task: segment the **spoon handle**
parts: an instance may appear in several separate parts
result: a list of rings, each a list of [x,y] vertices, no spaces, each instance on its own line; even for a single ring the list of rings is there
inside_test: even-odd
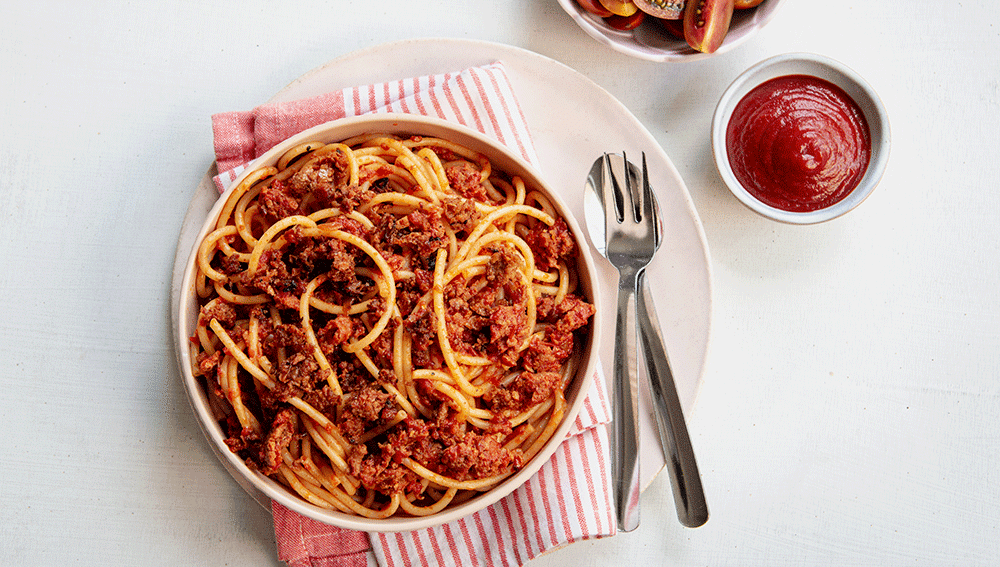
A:
[[[627,532],[637,529],[639,522],[640,475],[639,471],[638,386],[636,359],[637,355],[636,334],[636,293],[639,274],[634,270],[620,270],[615,338],[615,350],[613,370],[612,426],[610,432],[612,459],[612,480],[619,531]]]
[[[660,438],[670,476],[678,518],[682,524],[688,527],[697,527],[706,523],[709,515],[698,468],[665,349],[647,278],[644,270],[639,273],[637,312],[640,335]]]

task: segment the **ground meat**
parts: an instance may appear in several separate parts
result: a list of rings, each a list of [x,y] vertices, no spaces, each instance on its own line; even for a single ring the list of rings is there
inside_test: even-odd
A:
[[[287,266],[283,259],[280,251],[268,250],[262,254],[256,271],[251,282],[254,287],[270,295],[279,306],[288,309],[298,309],[299,298],[305,289],[306,281],[306,276]]]
[[[379,418],[384,408],[393,400],[393,396],[381,390],[374,387],[365,387],[359,392],[347,403],[347,410],[364,421],[374,421]]]
[[[369,384],[371,379],[371,375],[353,354],[346,353],[339,351],[328,356],[332,365],[334,365],[335,372],[342,390],[346,393],[352,393],[357,391]],[[338,358],[332,358],[335,354]]]
[[[570,258],[575,250],[575,243],[567,225],[563,219],[559,218],[551,227],[541,224],[527,234],[525,238],[534,255],[536,266],[543,271],[547,271],[556,266],[560,259]]]
[[[417,253],[423,256],[428,256],[447,244],[447,236],[444,223],[442,221],[441,210],[429,207],[412,212],[407,218],[414,230],[422,236],[422,242],[418,243],[416,247]]]
[[[333,238],[301,238],[301,227],[295,227],[283,233],[290,246],[282,258],[283,262],[292,269],[292,273],[302,274],[303,279],[311,279],[314,274],[325,273],[331,281],[349,281],[355,278],[355,255],[359,253],[355,248],[341,240]]]
[[[391,417],[394,413],[392,401],[393,397],[376,386],[366,386],[361,389],[347,402],[345,414],[341,418],[340,426],[343,433],[349,440],[354,439],[361,435],[369,428],[368,424],[375,422],[382,418],[387,407],[389,411],[385,417]]]
[[[200,320],[206,324],[210,322],[214,319],[218,321],[224,328],[229,329],[237,321],[238,315],[234,306],[220,299],[221,300],[207,304],[200,309]]]
[[[432,207],[415,211],[398,222],[397,227],[401,230],[394,243],[405,249],[414,249],[419,256],[424,257],[432,255],[439,249],[447,244],[447,236],[441,218],[440,210]]]
[[[523,341],[527,324],[525,299],[527,290],[520,272],[520,262],[510,246],[500,246],[491,256],[486,275],[487,284],[480,289],[465,285],[460,278],[446,289],[446,306],[449,335],[453,349],[471,354],[484,354],[493,360],[502,362],[507,367],[515,365],[517,358],[517,350]]]
[[[471,309],[468,300],[460,294],[452,296],[451,292],[456,290],[450,289],[445,298],[446,321],[447,325],[449,340],[453,349],[462,352],[476,352],[484,350],[489,343],[489,319],[488,315],[478,313]],[[467,289],[464,285],[456,287],[461,290]]]
[[[486,190],[481,181],[481,172],[474,166],[465,161],[460,164],[446,169],[446,174],[450,187],[458,194],[468,199],[473,199],[486,202],[489,201]]]
[[[335,190],[327,191],[321,190],[314,193],[317,197],[318,202],[322,204],[325,208],[338,208],[342,212],[346,214],[354,210],[363,204],[368,202],[377,194],[369,188],[357,185],[345,185]]]
[[[244,459],[251,468],[260,468],[260,457],[261,439],[260,435],[249,429],[242,429],[235,417],[231,415],[224,421],[223,425],[228,435],[224,442],[230,450],[239,455]]]
[[[437,323],[432,310],[427,303],[418,303],[404,321],[404,325],[411,335],[412,343],[412,356],[414,367],[428,367],[432,349],[437,349]]]
[[[336,410],[341,400],[341,396],[334,394],[328,385],[325,383],[321,389],[302,393],[302,399],[320,412],[328,417],[333,418],[336,414]]]
[[[224,441],[228,448],[234,453],[242,455],[250,446],[250,443],[244,438],[238,434],[227,437]],[[261,468],[252,460],[248,460],[247,464],[251,466],[251,468]],[[233,417],[233,422],[238,424]]]
[[[355,335],[354,324],[352,320],[349,316],[340,314],[329,321],[315,334],[320,348],[324,352],[330,352],[338,349],[348,342],[348,340]]]
[[[218,261],[218,270],[224,274],[231,276],[239,273],[244,270],[244,266],[238,256],[229,256],[223,255]]]
[[[556,309],[557,305],[555,301],[555,296],[546,294],[540,294],[536,300],[536,318],[538,322],[553,323],[556,321],[559,314]]]
[[[441,199],[442,213],[443,217],[455,233],[469,233],[481,219],[482,215],[476,208],[474,202],[470,200],[456,197],[446,197]]]
[[[391,368],[393,364],[393,358],[392,354],[394,337],[395,322],[391,320],[385,330],[369,345],[368,349],[369,355],[372,359],[375,365],[380,368]]]
[[[453,444],[444,449],[441,456],[442,473],[458,480],[464,480],[472,478],[482,478],[504,473],[511,465],[520,466],[520,455],[505,449],[499,441],[492,435],[483,435],[470,431]]]
[[[411,251],[417,255],[412,259],[416,261],[430,262],[437,250],[447,245],[448,241],[444,223],[441,217],[441,209],[437,207],[425,207],[400,218],[390,215],[382,215],[372,232],[372,244],[388,259],[399,254],[409,255]]]
[[[295,434],[296,412],[290,408],[285,408],[279,412],[272,423],[271,428],[264,441],[261,460],[263,465],[261,472],[268,475],[276,473],[282,462],[282,451],[287,448]]]
[[[414,278],[400,279],[396,279],[397,287],[397,294],[396,299],[401,315],[404,319],[408,317],[416,306],[418,301],[423,297],[432,289],[433,283],[433,272],[419,268],[414,268]]]
[[[387,441],[381,448],[389,453],[394,461],[401,462],[403,458],[409,457],[429,467],[436,468],[440,458],[442,447],[432,439],[431,425],[422,419],[407,417],[388,437]],[[423,379],[417,382],[425,382]]]
[[[565,332],[571,332],[584,326],[595,313],[595,308],[593,304],[588,303],[573,295],[567,295],[559,305],[559,309],[564,311],[563,315],[559,320],[557,324],[559,330]]]
[[[421,490],[420,478],[414,473],[397,461],[392,459],[392,452],[382,449],[370,455],[365,445],[354,445],[348,455],[349,472],[354,476],[358,477],[364,487],[370,490],[376,490],[385,494],[393,494],[405,491],[419,494]]]
[[[433,271],[416,268],[414,270],[415,277],[414,281],[418,290],[422,293],[425,293],[431,290],[433,286],[433,281],[434,275]]]
[[[295,352],[307,350],[309,345],[304,332],[299,325],[287,324],[272,325],[269,320],[263,320],[267,322],[262,327],[260,334],[261,351],[270,358],[276,358],[279,348],[288,348]]]
[[[258,202],[261,211],[267,219],[273,222],[296,213],[299,207],[299,200],[291,194],[294,190],[281,180],[276,180],[264,186],[258,197]]]
[[[196,363],[199,374],[208,378],[214,378],[222,357],[222,351],[217,351],[211,355],[200,351],[196,357]]]
[[[517,414],[551,397],[554,392],[561,386],[561,375],[555,372],[522,372],[509,386],[495,388],[489,392],[489,402],[494,411],[508,410],[511,414]]]
[[[519,305],[517,306],[498,306],[491,314],[489,319],[490,325],[490,353],[499,357],[520,346],[524,339],[527,324],[525,309]],[[512,365],[515,360],[507,360],[506,366]]]
[[[558,372],[561,366],[572,353],[573,339],[572,333],[557,330],[555,327],[548,327],[542,337],[534,336],[530,340],[527,348],[522,354],[523,365],[527,370],[535,372]]]
[[[522,294],[525,290],[521,274],[522,261],[518,255],[511,246],[501,246],[492,254],[488,264],[486,277],[494,290],[502,289],[505,293],[505,298],[511,301],[520,301]]]
[[[315,390],[317,382],[325,378],[320,371],[320,369],[314,358],[302,352],[296,352],[279,365],[277,371],[277,380],[283,383],[292,385],[307,391]]]
[[[529,399],[529,405],[534,405],[550,398],[561,386],[562,382],[562,378],[560,374],[555,372],[544,372],[538,373],[524,372],[514,381],[514,387],[521,392],[523,398]]]
[[[349,179],[349,172],[347,156],[339,150],[314,159],[308,166],[302,168],[293,175],[288,182],[291,191],[300,196],[310,192],[320,198],[322,208],[334,206],[321,198],[336,195]]]

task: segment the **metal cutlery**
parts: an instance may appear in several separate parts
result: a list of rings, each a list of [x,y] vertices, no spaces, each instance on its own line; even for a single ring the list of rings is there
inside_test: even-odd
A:
[[[618,527],[621,531],[632,531],[638,526],[640,485],[639,468],[638,388],[636,362],[636,333],[637,325],[636,296],[639,274],[651,259],[655,250],[655,223],[651,214],[652,206],[651,192],[645,190],[641,196],[637,194],[629,176],[614,173],[613,168],[616,164],[624,172],[624,155],[621,163],[613,164],[611,155],[605,154],[599,168],[599,176],[594,186],[600,190],[595,193],[600,199],[602,218],[600,222],[603,237],[597,247],[619,272],[619,276],[613,369],[613,421],[610,434],[612,451],[612,483]]]
[[[700,475],[667,355],[649,287],[644,272],[640,276],[639,298],[637,307],[641,341],[660,439],[672,485],[677,515],[681,523],[688,527],[699,527],[707,522],[709,515]]]
[[[628,162],[623,151],[622,156],[607,154],[595,161],[586,182],[585,201],[586,220],[595,246],[619,271],[618,310],[616,325],[612,443],[613,457],[612,475],[619,529],[630,531],[637,527],[639,518],[638,421],[638,388],[636,366],[635,332],[638,325],[661,442],[667,461],[679,520],[684,526],[697,527],[707,522],[708,512],[697,467],[645,274],[645,269],[662,240],[662,231],[656,199],[649,185],[646,158],[643,152],[641,177],[635,166]]]

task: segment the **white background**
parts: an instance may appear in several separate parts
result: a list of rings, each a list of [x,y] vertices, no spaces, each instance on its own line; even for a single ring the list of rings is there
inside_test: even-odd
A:
[[[252,108],[313,67],[358,49],[403,38],[450,37],[491,40],[529,49],[575,68],[621,100],[657,138],[686,181],[706,232],[715,277],[713,335],[705,382],[689,422],[713,518],[696,531],[676,523],[668,478],[661,474],[643,495],[643,523],[637,532],[571,546],[534,561],[531,565],[995,565],[1000,534],[1000,270],[997,247],[1000,238],[1000,7],[993,1],[790,0],[762,33],[731,53],[689,64],[656,64],[628,58],[592,41],[553,0],[344,1],[275,3],[223,2],[5,2],[0,35],[0,288],[4,299],[0,319],[0,565],[277,565],[271,518],[230,479],[200,433],[178,378],[169,327],[168,300],[176,237],[195,187],[212,161],[210,114]],[[797,227],[775,224],[748,211],[727,192],[712,164],[708,133],[714,103],[739,72],[763,58],[788,51],[814,51],[837,59],[859,71],[881,95],[891,117],[893,144],[889,167],[877,192],[855,212],[821,226]]]

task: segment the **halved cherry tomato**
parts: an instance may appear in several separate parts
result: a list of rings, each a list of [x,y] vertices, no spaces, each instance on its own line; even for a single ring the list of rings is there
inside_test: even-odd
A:
[[[735,9],[746,9],[755,7],[763,2],[763,0],[735,0]]]
[[[623,31],[629,31],[639,26],[642,22],[646,15],[645,12],[639,11],[629,16],[624,16],[614,15],[604,18],[604,21],[612,28]]]
[[[605,8],[598,0],[576,0],[581,7],[588,12],[603,18],[614,14]]]
[[[630,0],[599,0],[600,4],[615,15],[622,16],[631,16],[638,11],[638,7]]]
[[[683,15],[684,0],[632,0],[640,10],[651,16],[664,19],[682,19]]]

